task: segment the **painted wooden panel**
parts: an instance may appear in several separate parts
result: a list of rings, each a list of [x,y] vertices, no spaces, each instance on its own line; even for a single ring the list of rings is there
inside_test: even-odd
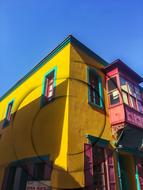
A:
[[[142,128],[143,128],[142,118],[141,115],[140,115],[136,113],[134,113],[135,123],[136,125]]]
[[[131,109],[126,108],[126,121],[133,124],[135,123],[134,114]]]
[[[140,113],[133,109],[128,106],[125,106],[126,118],[126,120],[127,122],[132,124],[138,127],[143,128],[143,114]]]
[[[116,190],[116,183],[115,170],[114,159],[113,155],[113,151],[112,151],[108,149],[105,151],[105,153],[107,156],[108,170],[109,185],[110,188],[108,189],[112,190]]]
[[[9,175],[10,170],[11,169],[7,168],[6,167],[3,179],[2,190],[6,190],[7,186],[7,183]]]
[[[14,181],[14,185],[13,190],[17,190],[20,189],[21,185],[20,187],[21,180],[22,168],[20,168],[20,167],[16,169],[16,171]]]
[[[50,180],[51,178],[52,166],[52,162],[48,161],[46,162],[45,163],[44,179],[46,180]]]
[[[26,169],[28,176],[28,180],[32,180],[34,176],[34,163],[31,162],[26,164]]]
[[[90,144],[85,144],[84,147],[84,151],[85,155],[84,160],[84,166],[85,182],[85,188],[88,190],[92,190],[93,188],[93,162],[92,149],[92,145]]]
[[[107,79],[113,76],[113,75],[117,75],[118,73],[118,68],[116,68],[112,70],[107,73],[106,78]]]
[[[109,110],[110,116],[110,120],[112,125],[115,124],[120,123],[125,121],[125,118],[124,109],[123,105],[120,105],[110,108],[110,112]]]

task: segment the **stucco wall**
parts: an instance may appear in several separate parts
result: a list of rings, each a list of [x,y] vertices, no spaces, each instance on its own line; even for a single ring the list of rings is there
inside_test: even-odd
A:
[[[69,94],[69,119],[68,142],[68,170],[72,176],[73,176],[80,186],[84,186],[84,144],[87,140],[86,135],[88,134],[108,140],[112,140],[111,130],[109,122],[109,114],[107,108],[107,100],[106,95],[104,74],[101,70],[102,64],[98,62],[94,59],[78,48],[72,44],[71,49],[71,56],[70,71]],[[103,91],[103,104],[105,105],[105,109],[100,109],[96,107],[97,106],[93,107],[88,104],[88,90],[87,71],[87,67],[93,67],[101,77],[102,81]]]
[[[0,141],[0,185],[2,184],[3,172],[4,167],[13,161],[18,160],[29,157],[33,157],[39,155],[49,155],[50,159],[54,162],[55,166],[57,165],[63,169],[67,169],[67,156],[68,128],[68,85],[70,53],[70,44],[68,44],[57,54],[40,68],[32,75],[28,78],[20,85],[18,86],[1,101],[0,102],[0,132],[1,136]],[[43,107],[40,107],[41,98],[42,92],[44,75],[52,69],[54,68],[55,66],[57,70],[56,83],[56,89],[55,100],[49,104]],[[10,124],[5,128],[3,128],[3,122],[5,117],[8,104],[14,98],[14,102],[12,110],[12,118]],[[54,186],[54,179],[51,180]],[[53,176],[55,171],[53,169]]]

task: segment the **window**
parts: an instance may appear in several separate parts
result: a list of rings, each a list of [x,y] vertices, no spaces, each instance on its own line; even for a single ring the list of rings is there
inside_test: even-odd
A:
[[[109,96],[110,98],[110,105],[113,105],[118,103],[119,101],[119,92],[117,90],[113,91],[112,94],[111,92]]]
[[[120,77],[120,81],[122,93],[123,102],[133,108],[137,110],[142,113],[143,113],[143,101],[141,93],[141,90],[139,86],[135,85],[129,81],[125,79],[121,76]]]
[[[95,189],[99,189],[106,190],[108,187],[109,184],[109,189],[116,189],[116,185],[115,168],[114,163],[113,152],[111,150],[96,146],[94,147],[93,148],[93,160],[94,164],[93,165],[93,177],[94,181]]]
[[[136,109],[137,109],[136,101],[135,97],[131,96],[130,97],[130,106]]]
[[[5,170],[2,183],[2,190],[19,190],[32,189],[30,188],[26,187],[28,183],[27,182],[43,180],[51,180],[52,165],[53,165],[52,161],[48,160],[50,158],[44,156],[45,157],[41,156],[40,155],[38,160],[37,157],[28,158],[16,161],[13,162],[9,164],[9,166],[5,168]],[[36,188],[37,190],[39,189],[37,188]],[[39,190],[41,189],[40,187]],[[41,162],[40,160],[41,158]]]
[[[11,101],[8,105],[6,113],[5,120],[4,118],[3,128],[8,127],[6,126],[10,123],[12,110],[13,105],[13,101]]]
[[[46,75],[44,78],[43,86],[42,99],[42,106],[45,105],[45,104],[50,102],[54,99],[55,95],[55,85],[56,87],[55,83],[56,79],[55,81],[56,73],[56,69],[53,69],[52,71],[47,74]]]
[[[128,97],[128,93],[124,92],[125,91],[122,91],[122,95],[123,101],[125,104],[129,105]]]
[[[119,103],[120,102],[120,98],[117,84],[117,78],[115,77],[113,77],[109,79],[107,83],[108,89],[108,94],[110,105],[114,105]]]
[[[108,91],[111,91],[117,89],[117,81],[116,77],[112,77],[114,78],[108,80]]]
[[[4,189],[9,190],[14,190],[14,183],[16,171],[16,167],[13,166],[13,167],[6,168],[5,171],[3,183],[2,185],[2,189],[3,189],[6,190]]]
[[[137,101],[138,105],[138,108],[139,112],[143,113],[143,102]]]
[[[128,91],[126,80],[122,77],[120,77],[121,89],[125,91],[125,92],[129,92]]]
[[[35,173],[34,178],[36,180],[43,180],[44,178],[45,164],[42,162],[38,162],[40,163],[36,163],[34,169],[34,175]]]
[[[34,180],[50,180],[51,176],[52,168],[52,162],[50,161],[47,162],[43,161],[42,162],[38,162],[34,163],[34,166],[33,175],[32,175]]]
[[[88,71],[88,86],[89,84],[88,90],[89,94],[88,99],[90,104],[91,102],[91,104],[100,108],[103,108],[103,100],[102,85],[100,76],[97,74],[95,70],[89,68]]]
[[[137,87],[135,87],[136,93],[137,103],[138,111],[142,113],[143,113],[143,99],[141,90],[143,90]]]
[[[132,83],[128,82],[127,85],[128,83],[129,94],[135,97],[136,97],[136,94],[134,86]]]

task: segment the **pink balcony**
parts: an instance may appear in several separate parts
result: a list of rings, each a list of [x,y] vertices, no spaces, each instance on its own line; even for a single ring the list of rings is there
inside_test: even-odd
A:
[[[117,60],[105,68],[104,69],[104,70],[106,74],[107,92],[109,105],[109,110],[111,126],[114,128],[115,127],[120,129],[120,126],[124,126],[122,125],[126,123],[133,125],[135,127],[142,128],[143,130],[143,88],[139,85],[142,81],[143,83],[143,78],[140,76],[120,60]]]

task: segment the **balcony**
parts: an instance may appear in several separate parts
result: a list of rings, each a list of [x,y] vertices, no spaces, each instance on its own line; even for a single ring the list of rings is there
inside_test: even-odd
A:
[[[130,107],[126,105],[124,107],[125,110],[126,122],[131,124],[135,126],[143,129],[143,114]]]
[[[139,85],[142,81],[143,83],[143,78],[136,73],[130,68],[120,60],[117,60],[105,68],[104,70],[106,74],[107,93],[108,97],[109,107],[110,120],[112,128],[115,132],[116,132],[122,128],[124,128],[125,124],[129,124],[137,128],[143,129],[143,88]]]

